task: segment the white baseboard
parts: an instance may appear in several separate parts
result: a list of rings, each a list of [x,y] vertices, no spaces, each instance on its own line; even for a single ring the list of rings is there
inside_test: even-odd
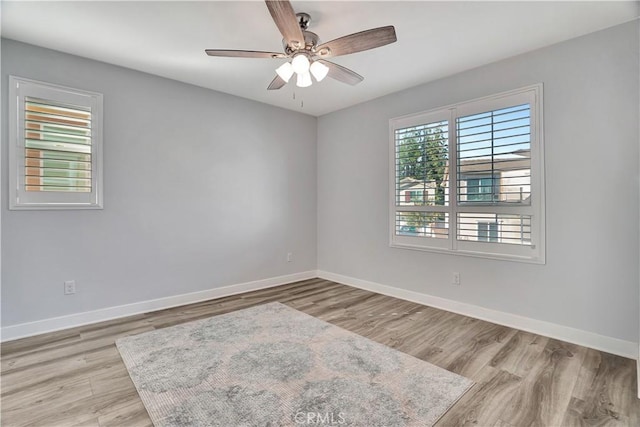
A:
[[[522,330],[638,360],[638,343],[613,338],[578,329],[547,322],[447,299],[329,272],[312,270],[304,272],[281,276],[185,294],[134,303],[37,321],[2,327],[0,331],[0,343],[26,337],[114,319],[238,294],[318,277],[374,292],[414,302],[502,325]]]
[[[416,292],[320,270],[317,275],[321,278],[337,282],[370,291],[437,308],[521,330],[576,344],[614,354],[633,359],[638,359],[638,343],[627,341],[605,336],[582,330],[491,309]]]
[[[305,272],[297,273],[217,288],[134,303],[47,319],[2,327],[0,335],[0,343],[26,337],[114,319],[142,313],[150,312],[187,304],[263,289],[317,277],[317,271],[313,270]]]

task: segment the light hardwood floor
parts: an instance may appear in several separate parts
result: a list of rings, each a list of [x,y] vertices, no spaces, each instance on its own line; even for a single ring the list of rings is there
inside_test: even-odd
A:
[[[1,406],[2,426],[151,426],[150,421],[124,366],[114,343],[117,338],[207,317],[267,302],[277,301],[391,347],[472,379],[477,384],[438,422],[437,426],[602,426],[607,425],[640,426],[640,402],[636,397],[635,361],[579,346],[320,279],[313,279],[278,287],[13,341],[1,345]]]

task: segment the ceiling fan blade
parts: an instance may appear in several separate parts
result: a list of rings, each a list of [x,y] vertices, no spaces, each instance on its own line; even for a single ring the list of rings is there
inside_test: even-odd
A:
[[[355,85],[359,83],[364,80],[364,77],[347,68],[332,62],[320,59],[316,60],[329,68],[328,74],[327,75],[332,78],[347,84],[351,85]]]
[[[241,50],[230,50],[210,49],[206,49],[205,51],[207,55],[211,56],[220,57],[232,57],[255,58],[283,58],[286,56],[282,53],[270,52],[257,51]]]
[[[302,48],[305,44],[303,35],[295,13],[289,1],[286,0],[282,1],[265,0],[267,6],[272,17],[288,46],[294,49]]]
[[[276,90],[282,88],[287,82],[282,79],[279,75],[276,75],[275,77],[269,85],[267,89],[270,90]]]
[[[323,58],[327,58],[359,52],[383,46],[397,41],[394,26],[385,26],[364,31],[341,37],[319,45],[316,49],[317,55]]]

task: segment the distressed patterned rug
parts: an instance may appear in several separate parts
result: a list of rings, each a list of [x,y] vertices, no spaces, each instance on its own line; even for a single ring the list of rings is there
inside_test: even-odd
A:
[[[474,383],[465,378],[295,310],[279,303],[271,303],[176,326],[119,339],[116,344],[132,379],[155,426],[266,426],[335,425],[371,427],[378,426],[432,426]]]

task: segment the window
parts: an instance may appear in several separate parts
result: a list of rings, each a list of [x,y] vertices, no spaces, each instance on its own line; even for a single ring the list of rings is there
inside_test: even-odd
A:
[[[57,209],[102,208],[102,150],[102,95],[16,77],[10,75],[10,136],[9,150],[10,168],[10,209]]]
[[[466,255],[544,263],[544,193],[542,123],[542,85],[529,87],[409,116],[392,119],[390,123],[391,192],[390,221],[391,246],[439,251]]]
[[[461,202],[465,201],[474,202],[493,202],[497,194],[494,184],[500,178],[491,176],[468,176],[459,181],[459,193],[462,188],[461,196],[458,198]]]
[[[498,242],[498,222],[483,222],[479,221],[477,224],[477,237],[478,241],[493,242]]]

